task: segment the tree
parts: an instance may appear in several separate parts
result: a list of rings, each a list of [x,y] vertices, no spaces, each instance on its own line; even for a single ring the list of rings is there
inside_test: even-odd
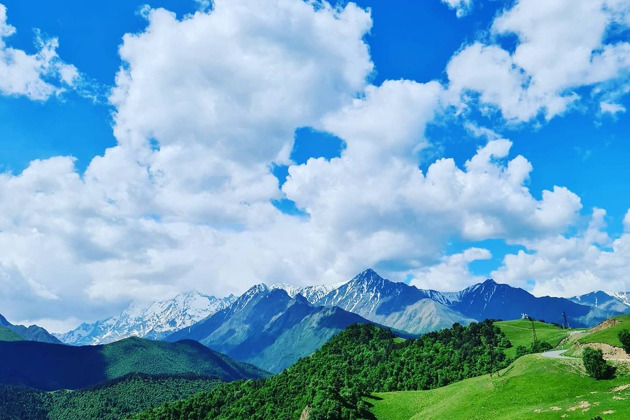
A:
[[[518,345],[516,348],[516,358],[518,358],[525,355],[530,353],[529,349],[526,346],[522,345]]]
[[[552,345],[545,341],[538,341],[533,344],[532,343],[531,352],[534,353],[538,353],[547,351],[552,349],[553,347]]]
[[[623,329],[619,331],[618,336],[619,339],[622,345],[622,347],[627,354],[630,354],[630,333],[627,329]]]
[[[602,351],[599,349],[594,349],[586,346],[582,354],[582,359],[586,370],[589,375],[590,376],[596,379],[610,379],[615,375],[616,368],[610,365],[604,360]]]

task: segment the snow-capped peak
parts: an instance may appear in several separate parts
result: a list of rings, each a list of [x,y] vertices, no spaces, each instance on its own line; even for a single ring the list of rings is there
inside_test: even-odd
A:
[[[103,344],[133,336],[154,339],[159,339],[175,331],[188,327],[199,321],[232,304],[236,299],[233,295],[223,298],[205,295],[195,291],[191,291],[178,295],[171,299],[156,302],[146,305],[134,303],[125,309],[120,315],[90,324],[84,323],[74,330],[60,336],[61,340],[67,344],[82,345]]]
[[[270,290],[280,289],[285,291],[292,299],[299,294],[306,298],[306,300],[313,304],[332,291],[337,289],[348,282],[344,281],[338,283],[325,285],[303,286],[298,286],[282,283],[277,283],[270,286]]]
[[[607,292],[605,291],[606,294],[619,301],[625,305],[630,307],[630,300],[627,292]]]

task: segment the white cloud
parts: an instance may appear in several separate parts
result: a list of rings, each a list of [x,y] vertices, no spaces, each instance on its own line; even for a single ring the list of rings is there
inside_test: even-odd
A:
[[[462,17],[468,14],[471,9],[473,4],[473,0],[443,0],[441,1],[450,8],[455,10],[458,17]]]
[[[512,143],[506,140],[492,140],[460,168],[450,159],[441,159],[430,165],[425,174],[418,169],[418,151],[427,145],[424,135],[425,127],[439,109],[443,90],[435,83],[422,84],[406,81],[388,81],[381,86],[368,88],[365,98],[335,114],[324,118],[323,127],[346,141],[347,146],[339,159],[311,159],[303,165],[294,165],[289,168],[289,177],[283,187],[285,194],[310,215],[310,224],[326,238],[324,242],[334,249],[340,249],[333,266],[339,272],[349,272],[384,261],[417,268],[432,262],[439,256],[448,237],[454,236],[469,240],[481,240],[491,238],[522,238],[545,234],[562,232],[576,220],[581,206],[580,199],[565,188],[557,187],[545,192],[540,200],[533,197],[525,184],[533,167],[522,155],[506,160]],[[403,273],[387,273],[399,276]]]
[[[614,96],[620,85],[626,85],[630,76],[630,42],[607,42],[607,35],[611,25],[628,26],[628,8],[626,2],[602,0],[575,3],[570,0],[547,1],[541,0],[520,0],[510,9],[505,11],[495,19],[491,31],[493,36],[517,35],[518,41],[513,52],[507,51],[497,44],[472,43],[464,48],[453,57],[447,68],[451,90],[456,95],[464,95],[465,101],[471,102],[466,96],[469,91],[477,92],[482,103],[499,109],[505,118],[511,121],[527,121],[541,114],[548,120],[565,112],[569,106],[580,98],[578,89],[584,87],[598,87],[591,92],[600,96],[605,94]]]
[[[603,101],[603,102],[600,103],[600,109],[602,113],[607,113],[613,115],[615,115],[619,113],[624,113],[626,112],[626,108],[622,105]]]
[[[134,149],[132,158],[119,161],[119,165],[134,164],[138,154],[153,187],[154,209],[165,217],[189,220],[193,218],[205,223],[215,221],[217,225],[255,223],[255,219],[269,218],[274,210],[268,200],[280,197],[276,179],[268,170],[272,163],[287,163],[296,128],[315,124],[324,114],[345,104],[364,88],[366,77],[373,67],[363,36],[371,27],[370,14],[351,3],[339,10],[325,3],[316,8],[309,1],[273,0],[262,11],[258,2],[251,0],[215,1],[209,13],[198,13],[180,21],[171,13],[161,9],[148,11],[149,27],[139,35],[126,35],[119,52],[126,65],[119,71],[111,102],[116,106],[115,133],[122,148]],[[159,145],[159,151],[148,150],[151,138]],[[87,173],[107,170],[100,162]],[[118,173],[98,173],[99,180],[107,176],[117,177]],[[105,160],[115,159],[113,151]]]
[[[16,29],[7,23],[7,8],[0,3],[0,93],[7,95],[22,95],[34,100],[45,100],[54,95],[59,95],[78,81],[79,77],[78,71],[74,66],[64,63],[57,54],[58,40],[54,38],[45,40],[38,37],[37,42],[38,51],[31,55],[22,50],[12,48],[6,45],[5,39],[16,33]]]
[[[373,67],[363,35],[372,27],[370,13],[352,4],[342,7],[288,0],[269,0],[266,8],[252,0],[215,1],[211,11],[179,19],[165,10],[147,10],[149,25],[143,33],[125,36],[120,52],[123,64],[110,100],[116,109],[114,130],[119,144],[96,157],[80,177],[71,158],[60,157],[34,162],[21,174],[0,174],[0,250],[0,265],[10,268],[10,286],[0,292],[2,311],[16,319],[43,319],[50,312],[62,319],[93,318],[116,309],[134,297],[155,298],[195,287],[218,295],[241,291],[258,280],[296,278],[338,278],[323,271],[312,272],[313,264],[300,265],[300,257],[321,258],[309,248],[316,237],[297,247],[305,222],[283,215],[269,201],[282,196],[276,178],[269,172],[272,162],[287,163],[296,127],[315,124],[325,115],[347,104],[362,91]],[[56,60],[53,47],[40,54],[50,62]],[[71,80],[72,71],[59,67],[60,79]]]
[[[530,282],[534,282],[533,293],[538,295],[571,296],[587,293],[595,290],[618,291],[626,290],[628,263],[630,256],[630,234],[626,231],[617,239],[612,238],[606,233],[605,210],[595,208],[587,227],[570,236],[560,235],[552,235],[525,241],[526,251],[506,255],[502,267],[491,274],[496,280],[524,287]]]
[[[457,291],[462,290],[470,285],[484,281],[485,277],[473,275],[469,270],[469,264],[474,261],[492,259],[492,254],[487,249],[479,248],[470,248],[461,253],[444,256],[439,264],[431,266],[426,266],[412,272],[413,278],[410,284],[423,289],[430,289],[442,291]]]

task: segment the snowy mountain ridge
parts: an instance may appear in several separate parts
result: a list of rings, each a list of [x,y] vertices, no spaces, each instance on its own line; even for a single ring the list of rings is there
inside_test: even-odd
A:
[[[179,295],[171,299],[152,303],[148,305],[142,305],[132,304],[119,315],[92,323],[84,323],[75,329],[65,334],[56,335],[63,343],[75,345],[89,345],[104,344],[133,336],[152,339],[160,339],[173,332],[192,325],[220,310],[232,304],[236,299],[233,295],[223,298],[205,295],[195,291],[191,291]]]
[[[312,306],[337,307],[376,323],[413,334],[419,334],[441,328],[450,327],[455,321],[464,325],[476,320],[491,319],[518,319],[524,312],[537,319],[544,319],[551,322],[560,322],[562,313],[566,313],[572,326],[591,326],[605,318],[622,313],[630,312],[630,300],[627,294],[598,291],[569,299],[552,297],[535,297],[525,290],[496,282],[490,279],[456,292],[445,292],[421,289],[404,283],[387,280],[371,269],[367,269],[346,282],[329,285],[297,286],[285,283],[278,283],[268,286],[263,283],[252,286],[239,297],[231,296],[221,299],[195,292],[187,292],[172,299],[145,305],[131,305],[119,315],[89,324],[83,324],[73,331],[56,336],[67,344],[81,345],[102,344],[133,336],[155,339],[162,339],[178,331],[188,328],[225,309],[225,316],[231,316],[255,306],[273,292],[283,291],[291,299],[303,300]],[[283,314],[278,312],[269,317],[272,321]]]
[[[344,281],[335,284],[327,285],[301,286],[297,286],[285,283],[278,283],[274,284],[269,287],[270,290],[279,289],[283,290],[292,298],[299,294],[306,298],[311,304],[313,304],[334,290],[336,290],[348,282]]]

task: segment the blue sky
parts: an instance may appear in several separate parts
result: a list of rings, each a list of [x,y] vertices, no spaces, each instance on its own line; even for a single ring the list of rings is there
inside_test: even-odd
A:
[[[3,41],[0,92],[0,193],[5,203],[0,221],[0,286],[0,306],[9,320],[38,322],[58,331],[117,312],[132,300],[153,299],[195,288],[218,296],[240,292],[257,282],[311,284],[338,282],[371,265],[388,278],[427,288],[457,290],[489,277],[541,294],[570,296],[596,289],[624,289],[629,255],[630,162],[630,4],[620,0],[599,0],[574,8],[569,0],[550,5],[541,0],[483,2],[479,0],[371,1],[308,4],[298,0],[266,0],[250,11],[252,0],[216,1],[211,7],[195,1],[113,1],[102,3],[4,0]]]

